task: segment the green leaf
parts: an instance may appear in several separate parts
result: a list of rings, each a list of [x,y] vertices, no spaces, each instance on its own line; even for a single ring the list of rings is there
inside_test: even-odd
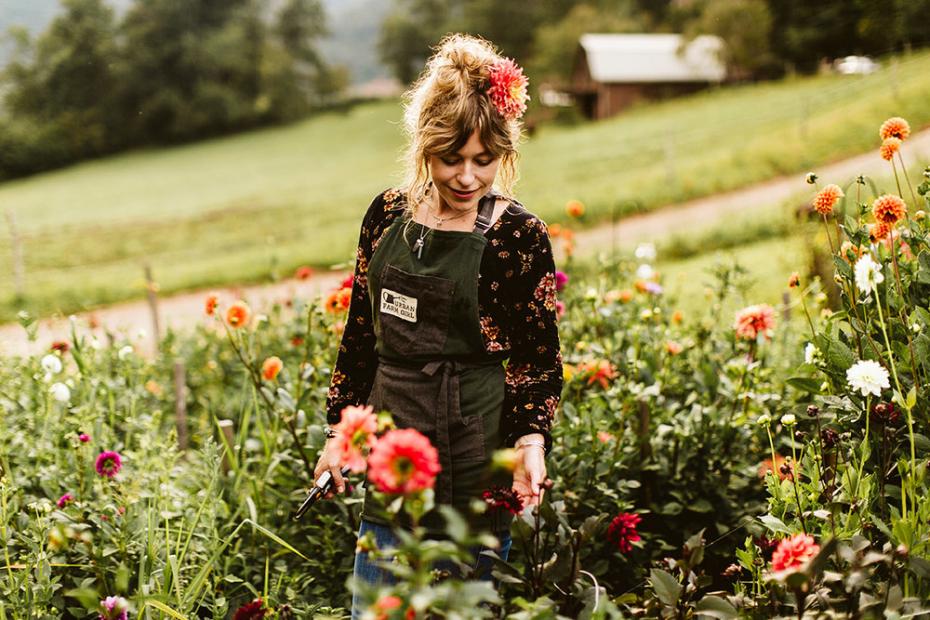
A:
[[[919,268],[916,280],[921,283],[930,283],[930,253],[923,249],[918,256]]]
[[[675,606],[679,599],[682,588],[681,584],[671,575],[667,572],[660,569],[651,569],[650,574],[650,583],[657,596],[662,603],[668,606]]]
[[[179,620],[187,620],[187,617],[183,615],[159,601],[149,599],[145,601],[145,608],[150,606],[170,616]]]
[[[723,619],[738,618],[738,613],[734,606],[730,604],[727,600],[717,596],[709,595],[701,599],[696,605],[695,609],[700,615],[709,616],[713,618]]]
[[[814,394],[819,394],[822,381],[808,377],[791,377],[786,380],[786,383],[797,390]]]
[[[913,386],[909,392],[906,398],[906,404],[908,410],[913,409],[916,404],[916,386]]]
[[[759,519],[771,532],[779,533],[792,534],[791,530],[778,518],[768,514],[759,517]]]
[[[815,338],[815,343],[824,354],[824,358],[828,365],[835,370],[843,373],[855,363],[856,357],[853,352],[847,345],[837,338],[822,333]]]

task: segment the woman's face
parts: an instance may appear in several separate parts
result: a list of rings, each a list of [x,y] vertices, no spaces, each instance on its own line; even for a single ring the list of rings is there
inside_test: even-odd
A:
[[[470,210],[476,208],[478,202],[492,187],[501,159],[488,152],[480,140],[476,129],[466,142],[457,152],[430,156],[428,160],[429,171],[434,185],[439,195],[441,209]]]

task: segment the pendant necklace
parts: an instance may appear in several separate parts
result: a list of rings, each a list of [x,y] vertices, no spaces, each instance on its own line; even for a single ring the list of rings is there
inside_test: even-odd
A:
[[[454,221],[471,213],[477,211],[477,207],[449,217],[440,217],[433,214],[427,205],[427,215],[435,220],[437,228],[440,228],[444,222]],[[421,224],[421,231],[412,248],[412,252],[416,252],[418,259],[422,259],[422,252],[425,242],[425,237],[429,229],[425,224]]]

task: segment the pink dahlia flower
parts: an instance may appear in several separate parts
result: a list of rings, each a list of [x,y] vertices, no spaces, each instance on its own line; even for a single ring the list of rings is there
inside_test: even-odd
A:
[[[767,339],[771,339],[771,334],[775,324],[773,308],[766,304],[760,304],[747,307],[737,312],[735,319],[734,328],[737,338],[751,340],[755,340],[760,334]]]
[[[492,103],[503,117],[508,120],[515,120],[521,117],[526,109],[526,103],[529,99],[527,92],[528,80],[524,75],[522,70],[512,59],[504,58],[489,67],[489,79],[490,85],[487,91]]]
[[[386,493],[408,495],[434,487],[436,475],[441,471],[438,453],[426,436],[411,428],[390,430],[374,446],[368,460],[368,477],[379,491]]]
[[[631,513],[619,513],[612,521],[608,528],[607,536],[609,541],[618,548],[621,553],[629,553],[632,549],[632,543],[642,540],[636,529],[641,520],[639,515]]]
[[[776,572],[802,570],[806,563],[818,553],[820,549],[812,536],[805,534],[797,534],[780,541],[772,556],[772,569]]]
[[[371,406],[360,407],[356,406],[347,406],[342,411],[341,420],[334,428],[337,434],[338,445],[342,456],[342,462],[350,467],[353,472],[358,473],[364,471],[366,466],[364,450],[373,448],[376,442],[377,418]]]

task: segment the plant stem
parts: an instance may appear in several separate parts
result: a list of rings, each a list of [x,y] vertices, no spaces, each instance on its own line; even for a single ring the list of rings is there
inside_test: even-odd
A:
[[[881,327],[886,346],[893,377],[895,382],[896,390],[903,400],[906,398],[901,388],[897,373],[895,364],[882,313],[881,304],[876,291],[876,299]],[[904,407],[906,411],[908,424],[910,447],[911,465],[908,477],[909,481],[913,484],[916,471],[916,454],[911,409],[907,404],[905,399]],[[905,485],[902,481],[902,518],[906,518],[907,508]],[[912,502],[916,511],[916,499],[913,494],[916,489],[912,489],[912,498]]]
[[[794,489],[798,508],[798,517],[801,523],[802,529],[806,535],[807,534],[806,525],[803,516],[803,512],[798,487],[798,479],[800,476],[800,469],[797,462],[794,432],[794,424],[790,428],[792,429],[790,438],[792,451],[792,465],[791,469],[792,485]]]

